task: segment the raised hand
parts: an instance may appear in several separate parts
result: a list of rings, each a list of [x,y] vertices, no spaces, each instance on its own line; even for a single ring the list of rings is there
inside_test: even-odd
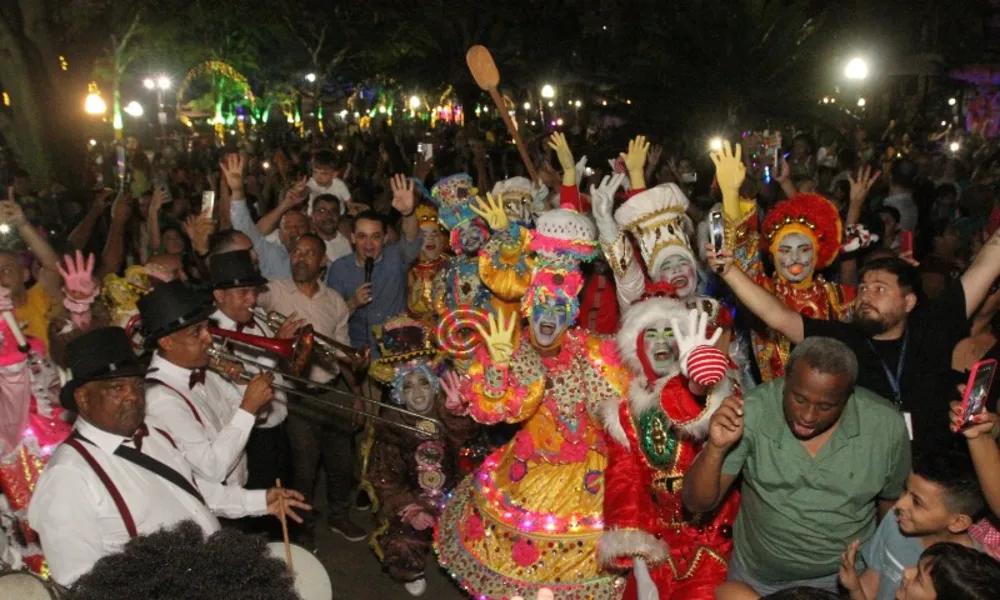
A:
[[[961,432],[966,438],[971,440],[983,436],[990,436],[1000,421],[1000,415],[984,410],[972,417],[972,424],[966,425],[963,419],[964,416],[960,401],[953,401],[950,405],[950,416],[951,430],[954,432]]]
[[[233,192],[242,191],[244,186],[243,181],[243,176],[245,164],[245,157],[240,153],[230,153],[224,157],[220,164],[221,171],[226,183]]]
[[[661,145],[652,145],[648,153],[647,164],[656,166],[659,163],[663,148]]]
[[[871,188],[878,179],[882,172],[879,170],[872,173],[872,166],[865,165],[860,167],[856,178],[849,173],[848,178],[850,185],[850,205],[854,207],[862,206],[869,193]]]
[[[716,169],[716,176],[720,189],[724,191],[737,191],[745,178],[746,167],[742,160],[742,145],[737,144],[734,151],[728,139],[721,149],[710,154],[711,159]]]
[[[193,248],[197,254],[202,255],[206,254],[210,250],[209,241],[211,235],[215,233],[217,226],[215,220],[202,213],[188,216],[183,225],[184,231],[192,243]]]
[[[650,145],[645,136],[640,135],[629,142],[628,151],[620,154],[629,173],[642,173],[647,159],[647,155]]]
[[[485,221],[491,230],[496,231],[506,230],[509,225],[509,220],[499,198],[494,198],[491,193],[487,192],[485,199],[478,199],[470,206],[471,210]]]
[[[514,348],[513,344],[514,332],[518,319],[516,315],[512,315],[509,322],[506,322],[502,312],[496,315],[490,314],[488,318],[488,326],[486,330],[476,322],[475,327],[482,336],[493,363],[498,367],[502,368],[508,366],[512,358]]]
[[[575,171],[575,163],[572,152],[564,135],[559,132],[553,133],[548,142],[548,146],[554,150],[564,173],[568,171]]]
[[[724,277],[729,273],[734,263],[734,255],[732,249],[724,248],[717,253],[714,244],[710,243],[705,245],[706,262],[715,272]]]
[[[697,383],[706,386],[711,386],[719,382],[725,374],[727,365],[726,355],[713,346],[722,334],[722,329],[718,327],[711,337],[707,337],[707,330],[709,315],[696,309],[691,309],[685,333],[675,317],[670,319],[671,325],[678,348],[682,372]]]
[[[414,183],[401,174],[396,174],[391,181],[391,186],[393,194],[392,207],[401,213],[404,217],[410,217],[415,209],[415,200]]]
[[[446,409],[457,415],[463,415],[467,413],[467,409],[468,403],[462,400],[460,391],[461,385],[459,376],[453,371],[449,370],[441,377],[440,381],[441,387],[445,394],[445,405]]]
[[[76,301],[89,303],[96,294],[98,283],[92,276],[95,265],[95,257],[92,253],[85,260],[81,251],[76,249],[75,257],[68,255],[63,257],[65,267],[61,264],[57,263],[58,274],[64,279],[64,292]]]
[[[21,207],[14,200],[0,201],[0,222],[7,224],[11,226],[20,228],[27,224],[27,220]]]
[[[727,450],[742,438],[744,427],[743,399],[739,396],[728,396],[721,405],[711,417],[709,431],[709,444],[719,450]]]
[[[606,243],[612,243],[618,235],[618,227],[613,218],[614,195],[621,185],[625,177],[625,173],[619,173],[603,177],[599,186],[591,186],[590,191],[592,210],[602,240]]]

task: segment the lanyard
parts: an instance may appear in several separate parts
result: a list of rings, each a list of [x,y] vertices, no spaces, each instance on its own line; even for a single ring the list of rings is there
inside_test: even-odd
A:
[[[895,374],[893,374],[884,360],[878,352],[869,338],[868,342],[869,346],[879,361],[884,371],[886,377],[895,395],[894,403],[898,406],[901,404],[901,389],[900,384],[905,362],[905,359],[908,343],[909,332],[907,328],[904,334]]]

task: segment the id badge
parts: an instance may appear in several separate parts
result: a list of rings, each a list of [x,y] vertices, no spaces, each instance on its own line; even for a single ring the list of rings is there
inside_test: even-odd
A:
[[[902,412],[908,433],[910,441],[913,441],[914,437],[912,419],[911,412]]]

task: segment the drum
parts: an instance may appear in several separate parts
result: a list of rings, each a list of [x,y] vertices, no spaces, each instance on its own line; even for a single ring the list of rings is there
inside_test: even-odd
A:
[[[291,550],[296,593],[304,600],[332,600],[333,596],[331,579],[320,560],[306,549],[292,543]],[[285,548],[283,542],[272,542],[268,544],[268,549],[272,556],[286,562]],[[0,600],[4,600],[1,595]]]
[[[60,596],[57,585],[52,582],[46,582],[33,573],[25,570],[0,571],[0,600],[58,600]]]

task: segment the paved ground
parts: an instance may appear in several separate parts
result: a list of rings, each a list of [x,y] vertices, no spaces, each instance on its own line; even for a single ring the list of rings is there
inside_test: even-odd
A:
[[[401,585],[396,583],[382,571],[381,565],[365,541],[352,543],[322,526],[318,526],[316,532],[317,555],[330,574],[334,589],[334,600],[403,600],[412,598]],[[467,600],[468,596],[461,592],[447,574],[439,568],[433,553],[428,559],[428,590],[422,597],[428,600]],[[369,513],[354,512],[356,521],[370,531],[375,528],[374,516]]]

